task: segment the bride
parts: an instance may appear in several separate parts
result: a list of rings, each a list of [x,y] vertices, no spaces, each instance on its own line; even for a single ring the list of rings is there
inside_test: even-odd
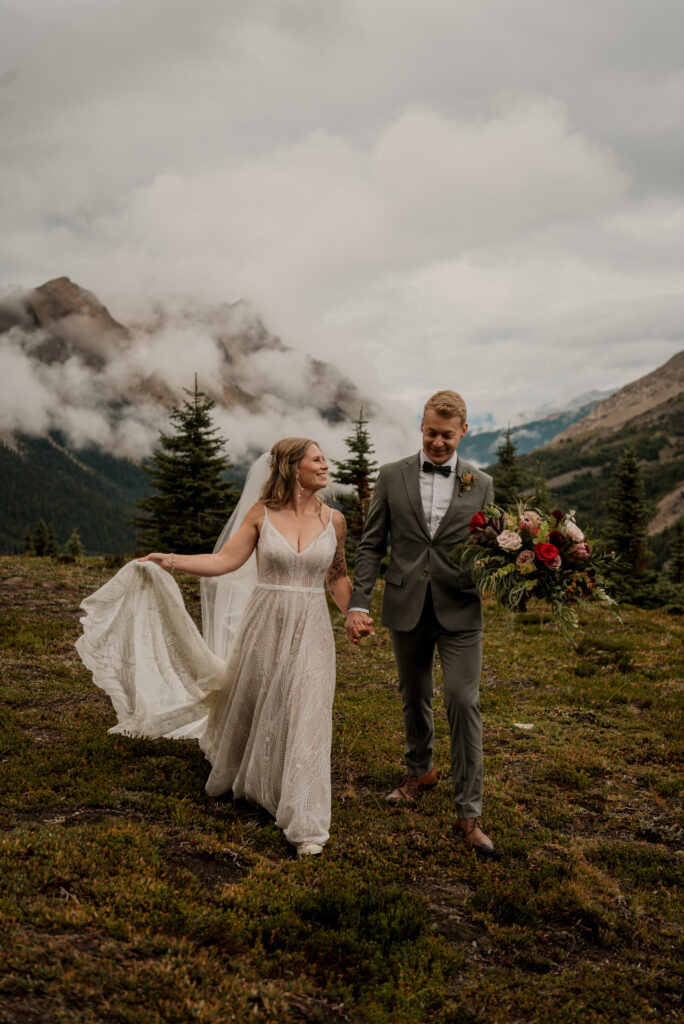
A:
[[[196,737],[212,767],[205,789],[212,796],[228,793],[254,801],[271,813],[300,856],[320,853],[329,836],[331,804],[330,757],[336,653],[324,591],[324,581],[341,612],[346,614],[352,587],[346,569],[344,550],[346,527],[344,516],[324,504],[317,493],[328,484],[328,466],[318,445],[307,438],[285,438],[252,466],[240,502],[211,554],[152,553],[123,567],[118,574],[84,602],[83,634],[75,646],[96,683],[110,695],[119,722],[111,731],[137,736]],[[162,569],[201,575],[204,641],[187,613],[175,581]]]

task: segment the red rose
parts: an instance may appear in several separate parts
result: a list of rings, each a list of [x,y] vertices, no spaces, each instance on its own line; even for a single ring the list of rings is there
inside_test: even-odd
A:
[[[536,545],[534,550],[537,560],[543,565],[549,568],[555,567],[555,561],[560,555],[558,548],[554,545],[550,543],[543,542]]]
[[[471,532],[484,527],[487,521],[487,517],[483,511],[477,511],[470,521],[469,528]]]

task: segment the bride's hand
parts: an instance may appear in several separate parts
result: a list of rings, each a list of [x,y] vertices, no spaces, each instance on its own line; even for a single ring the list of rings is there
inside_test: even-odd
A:
[[[173,570],[174,555],[155,552],[147,555],[138,559],[139,562],[151,561],[158,565],[162,568],[168,570]]]

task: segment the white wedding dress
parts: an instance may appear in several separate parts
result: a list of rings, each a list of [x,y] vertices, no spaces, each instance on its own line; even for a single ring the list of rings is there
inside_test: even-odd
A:
[[[330,758],[335,671],[335,649],[324,589],[325,576],[337,547],[331,513],[321,533],[302,551],[297,553],[272,524],[266,510],[256,551],[257,581],[244,610],[226,662],[210,650],[185,609],[180,591],[171,576],[153,563],[131,561],[84,603],[83,634],[75,646],[97,685],[110,696],[119,722],[111,731],[146,737],[197,738],[212,768],[205,788],[211,796],[228,793],[254,801],[271,813],[291,844],[324,843],[329,837],[331,801]]]

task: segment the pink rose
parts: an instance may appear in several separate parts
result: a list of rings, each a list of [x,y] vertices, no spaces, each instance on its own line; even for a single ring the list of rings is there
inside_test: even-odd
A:
[[[552,570],[552,571],[556,571],[560,570],[562,563],[561,555],[557,555],[551,562],[547,563],[548,568]]]
[[[516,566],[522,574],[529,574],[534,572],[534,561],[535,563],[534,553],[527,548],[519,553],[516,559]]]
[[[577,544],[583,541],[585,536],[582,530],[572,521],[568,521],[565,525],[565,530],[566,534],[573,542]]]
[[[588,561],[591,556],[591,547],[585,542],[579,543],[570,548],[566,553],[566,555],[569,559],[573,559],[577,561]]]
[[[511,552],[519,550],[522,545],[522,540],[518,533],[510,530],[503,530],[497,537],[497,543],[502,549]]]

